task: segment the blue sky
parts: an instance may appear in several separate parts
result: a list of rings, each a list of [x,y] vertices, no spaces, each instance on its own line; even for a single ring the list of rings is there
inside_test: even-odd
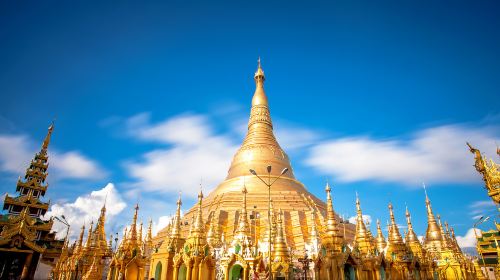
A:
[[[359,192],[363,210],[374,219],[388,220],[387,202],[393,201],[398,222],[403,225],[405,202],[412,213],[417,234],[424,235],[426,223],[422,182],[426,182],[435,211],[456,228],[457,235],[465,236],[477,215],[496,213],[482,187],[482,181],[473,169],[472,155],[466,150],[465,141],[470,141],[496,161],[495,141],[500,142],[499,109],[500,65],[499,6],[493,1],[470,2],[448,1],[416,3],[408,2],[334,1],[330,3],[278,2],[269,3],[195,2],[187,1],[107,4],[88,1],[77,3],[21,3],[5,2],[0,4],[0,172],[0,191],[13,193],[17,176],[23,174],[29,160],[40,144],[52,119],[57,119],[51,148],[50,186],[46,197],[58,205],[52,212],[64,211],[89,220],[107,192],[114,204],[108,228],[117,231],[130,219],[133,204],[138,201],[145,221],[150,215],[157,224],[158,219],[173,212],[176,193],[181,188],[185,194],[185,209],[191,207],[201,176],[207,189],[212,188],[225,177],[231,156],[242,140],[254,86],[253,77],[257,57],[261,55],[267,79],[266,88],[279,140],[290,155],[296,176],[318,197],[324,198],[323,186],[327,179],[334,184],[335,210],[349,218],[355,211],[355,191]],[[74,225],[81,224],[81,219],[73,218]]]

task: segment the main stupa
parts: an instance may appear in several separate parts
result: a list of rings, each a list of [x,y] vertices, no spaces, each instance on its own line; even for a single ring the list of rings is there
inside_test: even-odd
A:
[[[269,104],[264,88],[265,76],[259,60],[258,67],[254,77],[256,88],[253,96],[247,134],[241,146],[233,157],[226,179],[204,198],[202,202],[203,218],[208,232],[210,224],[216,224],[220,234],[230,243],[237,229],[242,208],[242,190],[245,185],[247,191],[246,198],[250,218],[249,223],[251,235],[253,242],[263,244],[267,239],[270,222],[268,220],[268,187],[258,178],[250,173],[251,168],[265,180],[269,179],[267,167],[271,165],[270,182],[274,181],[284,169],[289,169],[271,186],[271,198],[274,211],[282,210],[285,234],[288,246],[293,250],[303,251],[309,241],[314,218],[320,226],[326,215],[326,203],[310,193],[304,185],[296,179],[288,156],[279,144],[273,132],[273,125],[270,113]],[[188,236],[190,226],[193,222],[198,206],[194,205],[182,218],[182,235]],[[354,224],[344,224],[346,241],[351,242],[354,236]],[[159,241],[168,236],[168,227],[159,232],[155,239]]]

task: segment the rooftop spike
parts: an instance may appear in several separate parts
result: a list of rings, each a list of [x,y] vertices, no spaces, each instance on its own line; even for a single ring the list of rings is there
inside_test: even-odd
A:
[[[340,233],[338,221],[337,221],[333,207],[333,203],[331,193],[331,189],[329,183],[327,182],[325,189],[327,196],[327,215],[326,228],[325,232],[326,238],[324,238],[325,245],[331,246],[333,250],[340,252],[343,241],[343,237],[341,233]]]
[[[387,244],[387,243],[384,236],[383,237],[383,233],[381,229],[380,221],[377,218],[377,236],[376,238],[377,248],[379,252],[383,252]]]
[[[42,153],[46,154],[47,152],[48,147],[50,143],[51,135],[53,131],[54,127],[54,122],[52,122],[48,129],[48,132],[42,144],[41,150],[41,154]]]
[[[425,241],[424,245],[427,250],[431,252],[439,252],[442,244],[443,237],[440,230],[439,226],[436,220],[432,210],[431,202],[428,196],[424,184],[424,189],[426,198],[425,200],[427,213],[427,217],[428,223],[426,232]]]
[[[373,248],[372,239],[371,235],[368,231],[364,222],[358,194],[356,193],[356,210],[357,214],[356,219],[356,224],[355,243],[359,249],[362,254],[370,254]]]
[[[177,202],[177,207],[175,216],[174,216],[171,228],[170,235],[170,239],[177,239],[181,237],[181,207],[182,205],[181,194],[179,191],[179,196]]]

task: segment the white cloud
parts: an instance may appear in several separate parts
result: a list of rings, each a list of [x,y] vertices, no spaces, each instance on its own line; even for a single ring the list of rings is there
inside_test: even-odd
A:
[[[112,183],[108,183],[104,188],[92,192],[78,197],[72,203],[53,204],[50,209],[46,214],[45,217],[58,216],[64,215],[71,226],[70,238],[74,240],[79,234],[81,226],[86,222],[87,230],[90,220],[96,222],[100,214],[100,211],[106,199],[106,226],[113,222],[114,217],[121,213],[126,206],[126,204],[120,194]],[[58,238],[63,238],[65,235],[66,228],[62,223],[55,221],[53,229],[58,232]]]
[[[51,154],[52,156],[52,160],[50,160],[50,166],[56,170],[56,174],[57,178],[72,178],[83,179],[102,178],[106,176],[106,172],[101,169],[97,163],[89,159],[77,151],[69,151],[71,152],[61,153],[55,152]]]
[[[156,236],[158,232],[164,228],[169,224],[172,219],[172,217],[170,216],[160,216],[157,222],[153,222],[153,225],[152,230],[153,236]]]
[[[125,166],[130,176],[135,179],[134,185],[143,189],[170,193],[179,191],[188,196],[195,197],[198,191],[201,179],[204,187],[210,189],[223,180],[229,166],[231,158],[238,147],[229,136],[215,134],[207,118],[201,115],[185,115],[177,116],[156,124],[149,124],[149,114],[141,114],[130,118],[127,122],[129,133],[140,140],[159,142],[169,146],[165,148],[159,148],[145,153],[140,161],[127,161]]]
[[[362,215],[363,220],[365,223],[366,224],[370,224],[372,223],[372,219],[370,215]],[[350,223],[355,224],[357,223],[357,216],[353,216],[348,219],[348,220]]]
[[[474,232],[474,228],[470,228],[464,236],[456,236],[457,241],[459,245],[461,248],[474,247],[476,246],[476,240]],[[476,228],[476,233],[479,238],[481,235],[481,230],[477,229]]]
[[[473,127],[466,125],[445,125],[419,131],[415,133],[408,139],[381,140],[368,137],[358,137],[344,138],[322,142],[312,148],[309,157],[306,161],[309,165],[323,173],[335,176],[340,180],[346,182],[369,180],[388,182],[396,182],[408,185],[420,186],[423,181],[433,183],[457,183],[476,182],[481,185],[479,176],[473,166],[473,157],[464,143],[468,141],[478,148],[494,151],[495,140],[499,138],[499,127]]]
[[[298,149],[310,146],[318,142],[321,136],[319,132],[292,124],[284,123],[279,123],[276,127],[275,131],[276,137],[284,150],[288,151]]]
[[[471,215],[475,215],[472,218],[475,220],[480,218],[480,217],[484,215],[485,217],[488,213],[492,212],[496,213],[497,209],[495,203],[490,199],[487,200],[475,201],[469,205]]]
[[[49,180],[56,178],[96,179],[97,178],[103,178],[107,173],[100,167],[98,163],[88,158],[77,151],[61,152],[49,147]],[[34,142],[24,135],[0,135],[0,171],[12,173],[18,176],[22,176],[28,166],[30,161],[39,150],[34,143]]]
[[[34,154],[28,151],[30,145],[29,141],[26,136],[18,135],[0,135],[0,170],[19,174],[24,171],[31,158]]]

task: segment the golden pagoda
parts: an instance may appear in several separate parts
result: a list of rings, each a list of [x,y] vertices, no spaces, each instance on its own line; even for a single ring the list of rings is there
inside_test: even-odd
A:
[[[0,216],[0,279],[6,279],[10,277],[18,277],[22,279],[33,279],[39,261],[49,265],[53,266],[60,254],[65,242],[55,239],[55,232],[51,232],[53,224],[53,219],[46,220],[42,217],[48,210],[50,202],[43,202],[41,198],[45,196],[48,186],[46,180],[48,173],[48,150],[54,126],[52,123],[49,128],[40,150],[31,161],[23,179],[19,178],[17,182],[16,191],[17,195],[13,197],[6,194],[4,200],[3,209],[8,212]]]
[[[377,237],[373,236],[368,225],[364,223],[359,196],[356,197],[356,225],[341,220],[334,211],[331,185],[326,183],[326,203],[313,195],[295,177],[288,156],[278,143],[274,135],[268,100],[264,90],[265,75],[259,60],[257,70],[254,76],[256,87],[252,100],[247,134],[231,163],[226,179],[205,197],[200,190],[197,204],[181,217],[181,197],[177,202],[177,210],[171,222],[154,237],[154,249],[151,255],[149,277],[156,280],[241,279],[296,279],[300,277],[325,280],[384,279],[474,279],[475,269],[470,260],[464,257],[451,230],[440,227],[433,215],[430,201],[426,194],[426,205],[429,222],[425,244],[419,241],[411,223],[410,213],[406,210],[408,230],[403,240],[395,220],[392,204],[389,204],[390,222],[388,240],[383,236],[380,224],[377,220]],[[457,271],[459,276],[450,275],[449,271]],[[443,233],[448,241],[443,244]],[[427,247],[432,253],[432,259],[427,252]],[[253,209],[249,216],[248,209]]]

